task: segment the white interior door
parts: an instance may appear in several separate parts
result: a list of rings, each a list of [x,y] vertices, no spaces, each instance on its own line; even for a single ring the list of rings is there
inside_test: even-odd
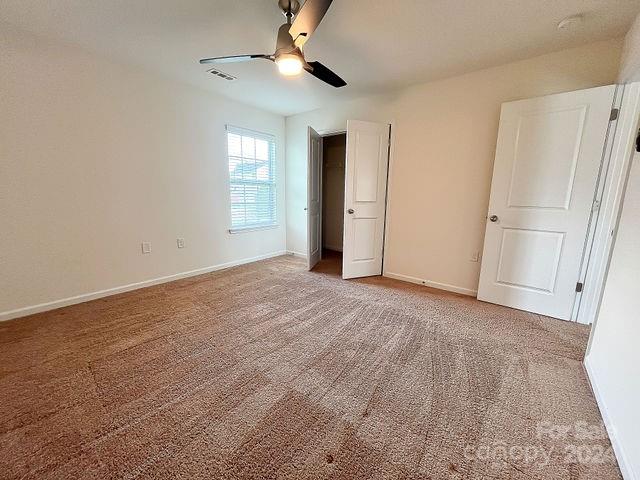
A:
[[[478,294],[478,299],[567,320],[571,317],[584,249],[615,89],[614,85],[507,103],[502,106]]]
[[[310,127],[308,129],[308,176],[307,207],[307,249],[308,269],[311,270],[321,258],[322,240],[321,190],[322,192],[321,179],[322,137]]]
[[[382,275],[382,266],[385,220],[390,125],[386,124],[358,121],[347,121],[347,146],[345,180],[345,204],[343,254],[343,279],[378,275]]]

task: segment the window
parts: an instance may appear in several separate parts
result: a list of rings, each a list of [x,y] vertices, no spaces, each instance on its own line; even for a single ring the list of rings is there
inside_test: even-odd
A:
[[[276,194],[275,171],[275,140],[273,136],[229,126],[227,126],[227,146],[229,169],[230,186],[231,232],[247,229],[276,226]]]

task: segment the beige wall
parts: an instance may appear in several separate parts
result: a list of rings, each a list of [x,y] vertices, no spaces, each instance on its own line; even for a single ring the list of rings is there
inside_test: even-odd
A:
[[[187,271],[283,251],[285,247],[284,206],[284,118],[236,103],[137,69],[113,63],[68,46],[54,44],[4,27],[0,28],[0,245],[0,319],[7,311]],[[226,123],[274,134],[278,140],[279,228],[230,236],[225,135]],[[141,241],[152,241],[152,254],[141,255]],[[186,249],[176,249],[176,237],[185,237]]]
[[[619,77],[619,83],[626,83],[640,81],[640,13],[636,18],[633,25],[625,37]]]
[[[323,247],[331,250],[342,251],[344,218],[345,167],[346,141],[346,135],[342,134],[323,138],[323,184],[322,213]]]
[[[389,235],[385,257],[385,271],[421,280],[474,295],[477,288],[480,263],[470,261],[473,254],[482,248],[501,102],[614,83],[618,73],[622,40],[611,40],[542,56],[445,80],[418,85],[392,94],[365,98],[286,118],[287,158],[287,246],[290,251],[304,252],[306,248],[306,131],[308,124],[318,131],[344,129],[347,119],[393,122],[393,154],[390,175]]]

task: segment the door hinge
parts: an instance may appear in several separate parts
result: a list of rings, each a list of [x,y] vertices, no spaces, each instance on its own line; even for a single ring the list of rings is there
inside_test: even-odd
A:
[[[611,110],[610,117],[610,121],[614,121],[618,119],[619,114],[619,110],[618,108],[614,108]]]
[[[581,282],[577,282],[576,286],[575,291],[578,292],[578,293],[583,291],[584,284]]]
[[[592,205],[592,212],[594,212],[594,213],[599,211],[601,203],[600,204],[600,200],[595,199]]]

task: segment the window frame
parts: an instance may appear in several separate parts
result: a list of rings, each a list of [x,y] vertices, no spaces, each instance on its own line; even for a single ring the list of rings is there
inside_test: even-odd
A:
[[[233,234],[277,228],[279,226],[278,222],[277,161],[277,143],[275,135],[228,124],[225,127],[225,139],[227,186],[228,216],[228,233]],[[229,135],[231,134],[253,138],[253,140],[263,140],[268,143],[271,180],[248,180],[244,179],[240,180],[232,178],[232,174],[230,170],[230,161],[231,157],[229,149]],[[234,184],[238,185],[267,185],[271,190],[273,200],[269,205],[272,212],[272,219],[267,222],[247,223],[245,217],[245,223],[242,225],[233,226],[233,214],[232,189]],[[243,159],[242,153],[240,157],[235,156],[233,157]]]

